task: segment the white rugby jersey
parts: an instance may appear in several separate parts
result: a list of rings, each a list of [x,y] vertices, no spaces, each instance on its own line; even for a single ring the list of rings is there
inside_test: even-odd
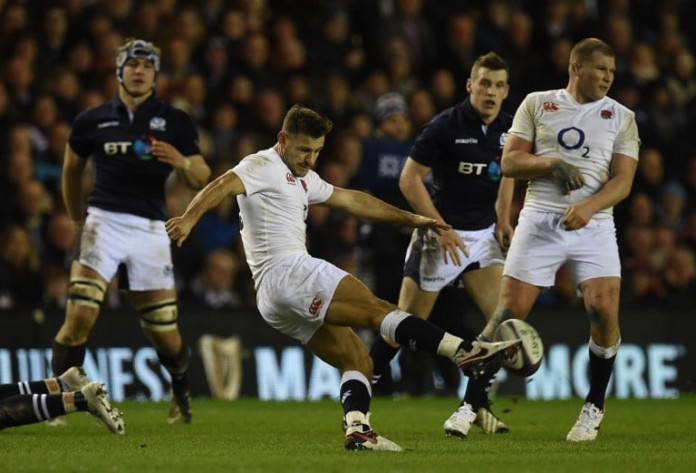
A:
[[[333,193],[333,186],[320,178],[316,172],[310,170],[305,177],[295,177],[272,147],[245,158],[230,171],[236,173],[244,184],[246,195],[237,196],[242,226],[241,233],[247,261],[257,287],[266,269],[292,254],[307,253],[306,242],[306,220],[308,212],[308,205],[326,201]]]
[[[533,143],[533,153],[540,156],[556,156],[578,167],[585,180],[585,186],[564,196],[558,181],[548,177],[530,179],[524,205],[526,209],[548,212],[564,213],[569,205],[583,200],[595,193],[610,179],[610,164],[614,153],[624,154],[637,160],[640,143],[634,112],[608,97],[585,104],[580,104],[564,89],[529,93],[517,110],[509,133]],[[612,207],[595,213],[594,218],[611,218],[613,211]]]

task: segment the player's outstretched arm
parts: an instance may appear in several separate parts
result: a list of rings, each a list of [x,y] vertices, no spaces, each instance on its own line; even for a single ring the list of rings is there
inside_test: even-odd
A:
[[[336,187],[335,186],[333,193],[323,204],[341,209],[357,217],[370,220],[374,220],[406,225],[418,228],[429,229],[439,235],[443,232],[452,228],[450,225],[432,218],[422,216],[400,209],[364,192]]]
[[[244,185],[240,178],[232,171],[228,171],[210,183],[196,195],[182,216],[173,218],[166,222],[165,227],[170,238],[180,246],[185,241],[193,227],[204,213],[215,207],[228,195],[236,196],[245,193]]]

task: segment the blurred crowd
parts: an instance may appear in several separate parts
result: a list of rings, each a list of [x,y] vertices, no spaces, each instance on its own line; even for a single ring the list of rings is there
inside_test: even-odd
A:
[[[163,49],[162,69],[157,78],[157,94],[190,114],[199,126],[201,150],[217,177],[250,153],[273,145],[287,107],[295,103],[307,104],[330,117],[335,123],[319,162],[318,173],[335,185],[367,190],[396,205],[406,205],[398,189],[398,174],[417,132],[433,115],[465,98],[465,84],[473,61],[481,54],[494,50],[509,61],[511,93],[503,108],[511,113],[529,91],[566,87],[569,50],[576,40],[593,35],[609,42],[616,54],[616,79],[610,95],[635,111],[643,144],[633,192],[615,211],[624,270],[622,297],[624,306],[696,307],[696,151],[690,141],[696,131],[696,76],[694,63],[696,2],[681,0],[655,2],[647,0],[295,0],[0,0],[0,309],[24,307],[61,308],[65,306],[69,265],[77,237],[63,207],[60,185],[63,153],[73,118],[81,111],[116,95],[115,50],[128,36],[150,40]],[[254,293],[241,246],[235,201],[227,200],[203,218],[185,245],[174,250],[178,288],[183,300],[196,300],[214,308],[253,308]],[[396,301],[409,229],[385,229],[321,207],[312,207],[308,220],[309,251],[359,276],[381,296]],[[559,270],[556,287],[544,294],[538,304],[565,306],[581,303],[564,268]],[[169,187],[167,205],[172,216],[179,215],[193,196],[173,179]],[[119,306],[119,295],[114,289],[105,304]],[[83,184],[86,191],[92,185],[88,176]],[[518,196],[523,196],[524,183],[519,183]]]

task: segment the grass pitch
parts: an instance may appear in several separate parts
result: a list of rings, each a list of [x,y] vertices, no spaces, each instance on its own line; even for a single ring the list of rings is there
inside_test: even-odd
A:
[[[336,401],[304,402],[268,402],[246,399],[231,402],[195,399],[193,423],[189,425],[167,425],[168,404],[127,402],[117,404],[126,413],[126,436],[111,435],[105,427],[96,425],[91,417],[81,414],[70,415],[68,427],[48,427],[44,423],[0,431],[0,472],[164,472],[381,472],[419,473],[434,472],[566,472],[696,472],[696,395],[672,400],[609,400],[602,430],[595,442],[577,444],[564,441],[566,434],[578,415],[583,401],[530,401],[512,398],[497,398],[493,409],[513,430],[507,435],[485,435],[474,425],[467,440],[444,437],[442,422],[459,405],[456,398],[427,398],[402,400],[374,399],[372,423],[376,431],[406,448],[407,452],[347,452],[342,448],[341,407]]]

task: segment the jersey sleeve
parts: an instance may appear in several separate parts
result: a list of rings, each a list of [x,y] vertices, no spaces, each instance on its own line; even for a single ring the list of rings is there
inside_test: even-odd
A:
[[[446,131],[442,117],[437,117],[425,125],[419,134],[410,152],[410,157],[421,165],[432,168],[440,159],[444,151],[444,145]]]
[[[93,130],[90,126],[91,121],[87,115],[89,110],[78,115],[72,125],[69,137],[69,144],[71,149],[79,156],[85,159],[92,155],[94,150],[93,145],[94,141],[91,136]]]
[[[638,160],[639,154],[639,148],[641,143],[638,132],[638,128],[635,119],[635,113],[631,111],[627,111],[623,125],[615,141],[613,153],[626,155],[634,159]]]
[[[330,197],[334,190],[334,186],[325,181],[314,171],[310,171],[303,179],[307,182],[308,202],[311,204],[316,204],[325,202]]]
[[[243,182],[245,190],[245,195],[249,196],[253,194],[270,190],[278,187],[278,174],[273,163],[267,156],[258,154],[248,156],[240,161],[235,167],[231,169]]]
[[[178,110],[176,111],[180,116],[177,121],[180,125],[176,135],[176,142],[174,145],[179,152],[184,156],[191,156],[200,154],[198,131],[195,123],[189,115],[182,111]]]
[[[530,96],[528,95],[519,106],[514,116],[512,124],[509,133],[530,142],[535,142],[535,100]]]

